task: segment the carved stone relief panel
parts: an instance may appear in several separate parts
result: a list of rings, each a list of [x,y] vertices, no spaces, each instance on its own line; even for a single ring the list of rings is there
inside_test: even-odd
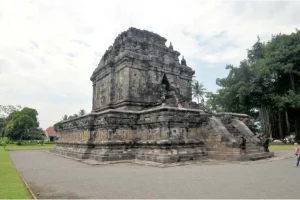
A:
[[[113,135],[113,139],[120,140],[133,140],[135,137],[135,132],[134,130],[126,129],[117,129]]]
[[[198,135],[199,129],[197,128],[189,128],[187,135],[188,135],[188,138],[195,139],[199,138],[198,137]]]
[[[107,129],[101,129],[103,128],[96,130],[95,141],[103,141],[108,140],[108,133]]]
[[[140,71],[139,74],[138,94],[141,100],[143,101],[147,101],[148,100],[148,96],[147,79],[147,72],[143,70],[144,71]]]
[[[115,73],[115,91],[114,102],[118,102],[124,98],[124,93],[123,89],[124,85],[124,70],[120,70]]]
[[[140,71],[136,69],[131,69],[130,78],[131,78],[130,91],[131,95],[133,99],[131,100],[137,100],[138,97],[139,99],[139,90],[140,84],[139,86],[140,78]]]
[[[149,133],[148,139],[151,140],[160,140],[161,139],[160,136],[160,128],[158,127],[153,129],[148,129]]]
[[[179,139],[181,135],[181,129],[178,127],[172,127],[174,128],[170,128],[170,138],[174,138]]]
[[[137,130],[137,138],[143,141],[146,141],[148,138],[148,129],[144,128]]]
[[[108,104],[110,100],[110,77],[112,76],[108,75],[97,81],[96,86],[96,96],[95,105],[95,109],[100,108]]]
[[[90,136],[90,132],[88,130],[84,130],[83,133],[83,141],[87,141],[91,138],[89,138]]]

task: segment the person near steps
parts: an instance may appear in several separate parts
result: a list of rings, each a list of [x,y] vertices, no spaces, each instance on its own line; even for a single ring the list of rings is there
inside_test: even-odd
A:
[[[246,139],[243,137],[241,137],[241,142],[239,146],[240,150],[241,155],[242,154],[245,154],[246,152]]]
[[[294,144],[296,149],[295,155],[297,156],[296,165],[294,165],[298,167],[300,162],[300,146],[296,143]]]

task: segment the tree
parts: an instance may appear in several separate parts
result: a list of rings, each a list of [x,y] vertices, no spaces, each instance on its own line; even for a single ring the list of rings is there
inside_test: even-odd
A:
[[[62,121],[68,120],[68,115],[65,114],[62,118]]]
[[[204,101],[203,97],[206,92],[205,92],[206,90],[203,85],[203,83],[199,83],[198,81],[194,81],[192,84],[192,92],[193,98],[197,99],[197,103],[200,103],[200,99],[201,97],[202,101]]]
[[[78,114],[73,114],[73,118],[77,118],[78,116]]]
[[[5,119],[4,117],[0,117],[0,137],[4,136],[3,135],[3,132],[2,131],[4,127],[4,123]]]
[[[5,117],[12,113],[13,112],[19,110],[20,110],[23,108],[19,105],[15,106],[11,105],[0,105],[0,117],[4,118]]]
[[[86,111],[83,109],[82,108],[79,112],[79,116],[82,116],[86,114]]]
[[[9,141],[10,140],[6,137],[1,137],[0,139],[0,143],[4,148],[5,149]]]
[[[4,123],[4,127],[3,131],[4,135],[12,139],[16,139],[20,140],[32,137],[33,136],[39,136],[39,124],[37,120],[37,116],[38,114],[36,110],[31,108],[24,108],[20,111],[14,111],[5,119]]]
[[[261,126],[261,130],[264,134],[282,138],[294,132],[298,141],[300,138],[300,44],[300,31],[296,29],[296,32],[289,35],[284,34],[280,34],[272,36],[271,40],[265,43],[261,42],[259,36],[256,43],[248,51],[248,55],[247,59],[243,60],[238,67],[229,65],[225,68],[229,70],[227,78],[217,79],[217,85],[221,87],[215,94],[210,94],[208,99],[210,109],[220,109],[223,111],[240,112],[248,114],[258,121],[260,121]]]

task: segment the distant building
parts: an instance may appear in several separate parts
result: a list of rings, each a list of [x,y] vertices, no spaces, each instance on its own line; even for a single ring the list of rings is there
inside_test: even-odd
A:
[[[54,127],[49,127],[42,133],[45,137],[45,140],[48,141],[57,141],[59,137],[58,133],[54,130]]]

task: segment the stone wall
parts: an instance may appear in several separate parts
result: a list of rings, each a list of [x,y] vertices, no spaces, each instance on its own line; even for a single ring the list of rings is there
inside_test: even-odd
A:
[[[159,162],[172,162],[184,160],[195,160],[204,159],[206,155],[214,159],[235,160],[248,160],[256,156],[264,156],[268,157],[274,154],[264,154],[262,148],[258,146],[258,140],[243,121],[246,121],[247,115],[235,115],[231,113],[222,113],[214,116],[206,114],[193,109],[181,109],[170,107],[160,107],[141,111],[108,110],[101,112],[92,114],[69,121],[64,122],[60,124],[58,131],[61,135],[57,148],[52,151],[58,152],[69,152],[69,156],[74,156],[78,158],[96,158],[101,161],[111,160],[115,159],[119,160],[128,159],[141,159]],[[252,154],[247,157],[239,153],[239,136],[244,136],[247,140],[247,145]],[[231,128],[236,126],[236,130]]]

